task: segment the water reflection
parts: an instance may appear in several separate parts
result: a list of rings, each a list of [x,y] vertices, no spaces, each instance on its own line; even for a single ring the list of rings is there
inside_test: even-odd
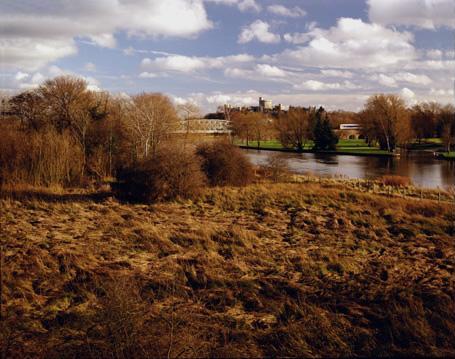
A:
[[[324,176],[342,176],[350,178],[375,178],[390,174],[409,177],[415,185],[430,188],[445,188],[455,185],[455,162],[451,162],[437,159],[431,153],[425,152],[411,152],[407,154],[403,154],[400,158],[378,157],[370,157],[322,154],[315,154],[279,153],[279,156],[286,160],[290,169],[297,173],[307,173]],[[258,165],[266,163],[268,157],[277,152],[250,150],[246,150],[249,157],[253,163]]]

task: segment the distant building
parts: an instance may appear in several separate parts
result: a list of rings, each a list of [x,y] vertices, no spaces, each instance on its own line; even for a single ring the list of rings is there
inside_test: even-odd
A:
[[[340,126],[340,130],[360,130],[361,128],[362,127],[358,124],[341,124]]]
[[[339,130],[335,130],[340,139],[346,140],[349,139],[363,139],[362,132],[361,133],[362,127],[358,124],[340,124]]]
[[[266,100],[262,97],[260,97],[259,100],[259,108],[260,112],[272,111],[273,109],[273,104],[271,100]]]

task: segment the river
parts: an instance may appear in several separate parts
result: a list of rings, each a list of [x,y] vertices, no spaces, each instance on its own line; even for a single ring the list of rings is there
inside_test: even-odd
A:
[[[311,174],[319,176],[341,176],[349,178],[372,179],[380,177],[389,174],[409,177],[414,185],[426,188],[447,188],[455,185],[455,162],[436,159],[431,152],[410,152],[399,157],[376,157],[305,153],[301,154],[269,151],[245,150],[252,163],[256,165],[261,165],[266,163],[269,156],[276,154],[281,157],[287,162],[290,170],[296,173],[307,174]]]

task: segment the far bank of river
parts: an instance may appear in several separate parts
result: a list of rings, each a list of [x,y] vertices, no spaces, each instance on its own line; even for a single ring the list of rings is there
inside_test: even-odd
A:
[[[455,185],[455,162],[440,160],[435,157],[432,152],[414,151],[403,153],[400,157],[386,156],[357,155],[334,153],[307,153],[285,152],[279,151],[278,155],[286,161],[291,171],[302,174],[311,174],[321,176],[341,176],[349,178],[368,179],[373,179],[388,175],[396,175],[409,177],[414,185],[426,188],[448,188]],[[269,150],[244,149],[254,165],[266,164],[269,157],[277,153]]]

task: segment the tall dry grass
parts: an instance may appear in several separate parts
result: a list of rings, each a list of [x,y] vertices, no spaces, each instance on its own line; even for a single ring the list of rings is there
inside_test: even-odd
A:
[[[54,185],[66,186],[79,184],[81,180],[83,162],[82,153],[76,142],[69,136],[65,134],[61,135],[51,130],[29,133],[10,127],[8,128],[2,128],[2,137],[0,143],[0,184],[29,184],[35,186],[42,186],[46,187]]]
[[[223,357],[450,356],[454,356],[455,316],[453,224],[455,219],[452,203],[383,196],[315,183],[284,183],[208,189],[195,200],[139,205],[129,205],[108,199],[102,201],[80,200],[63,203],[40,200],[0,201],[1,238],[5,252],[3,303],[4,318],[0,339],[6,357],[197,357]]]

